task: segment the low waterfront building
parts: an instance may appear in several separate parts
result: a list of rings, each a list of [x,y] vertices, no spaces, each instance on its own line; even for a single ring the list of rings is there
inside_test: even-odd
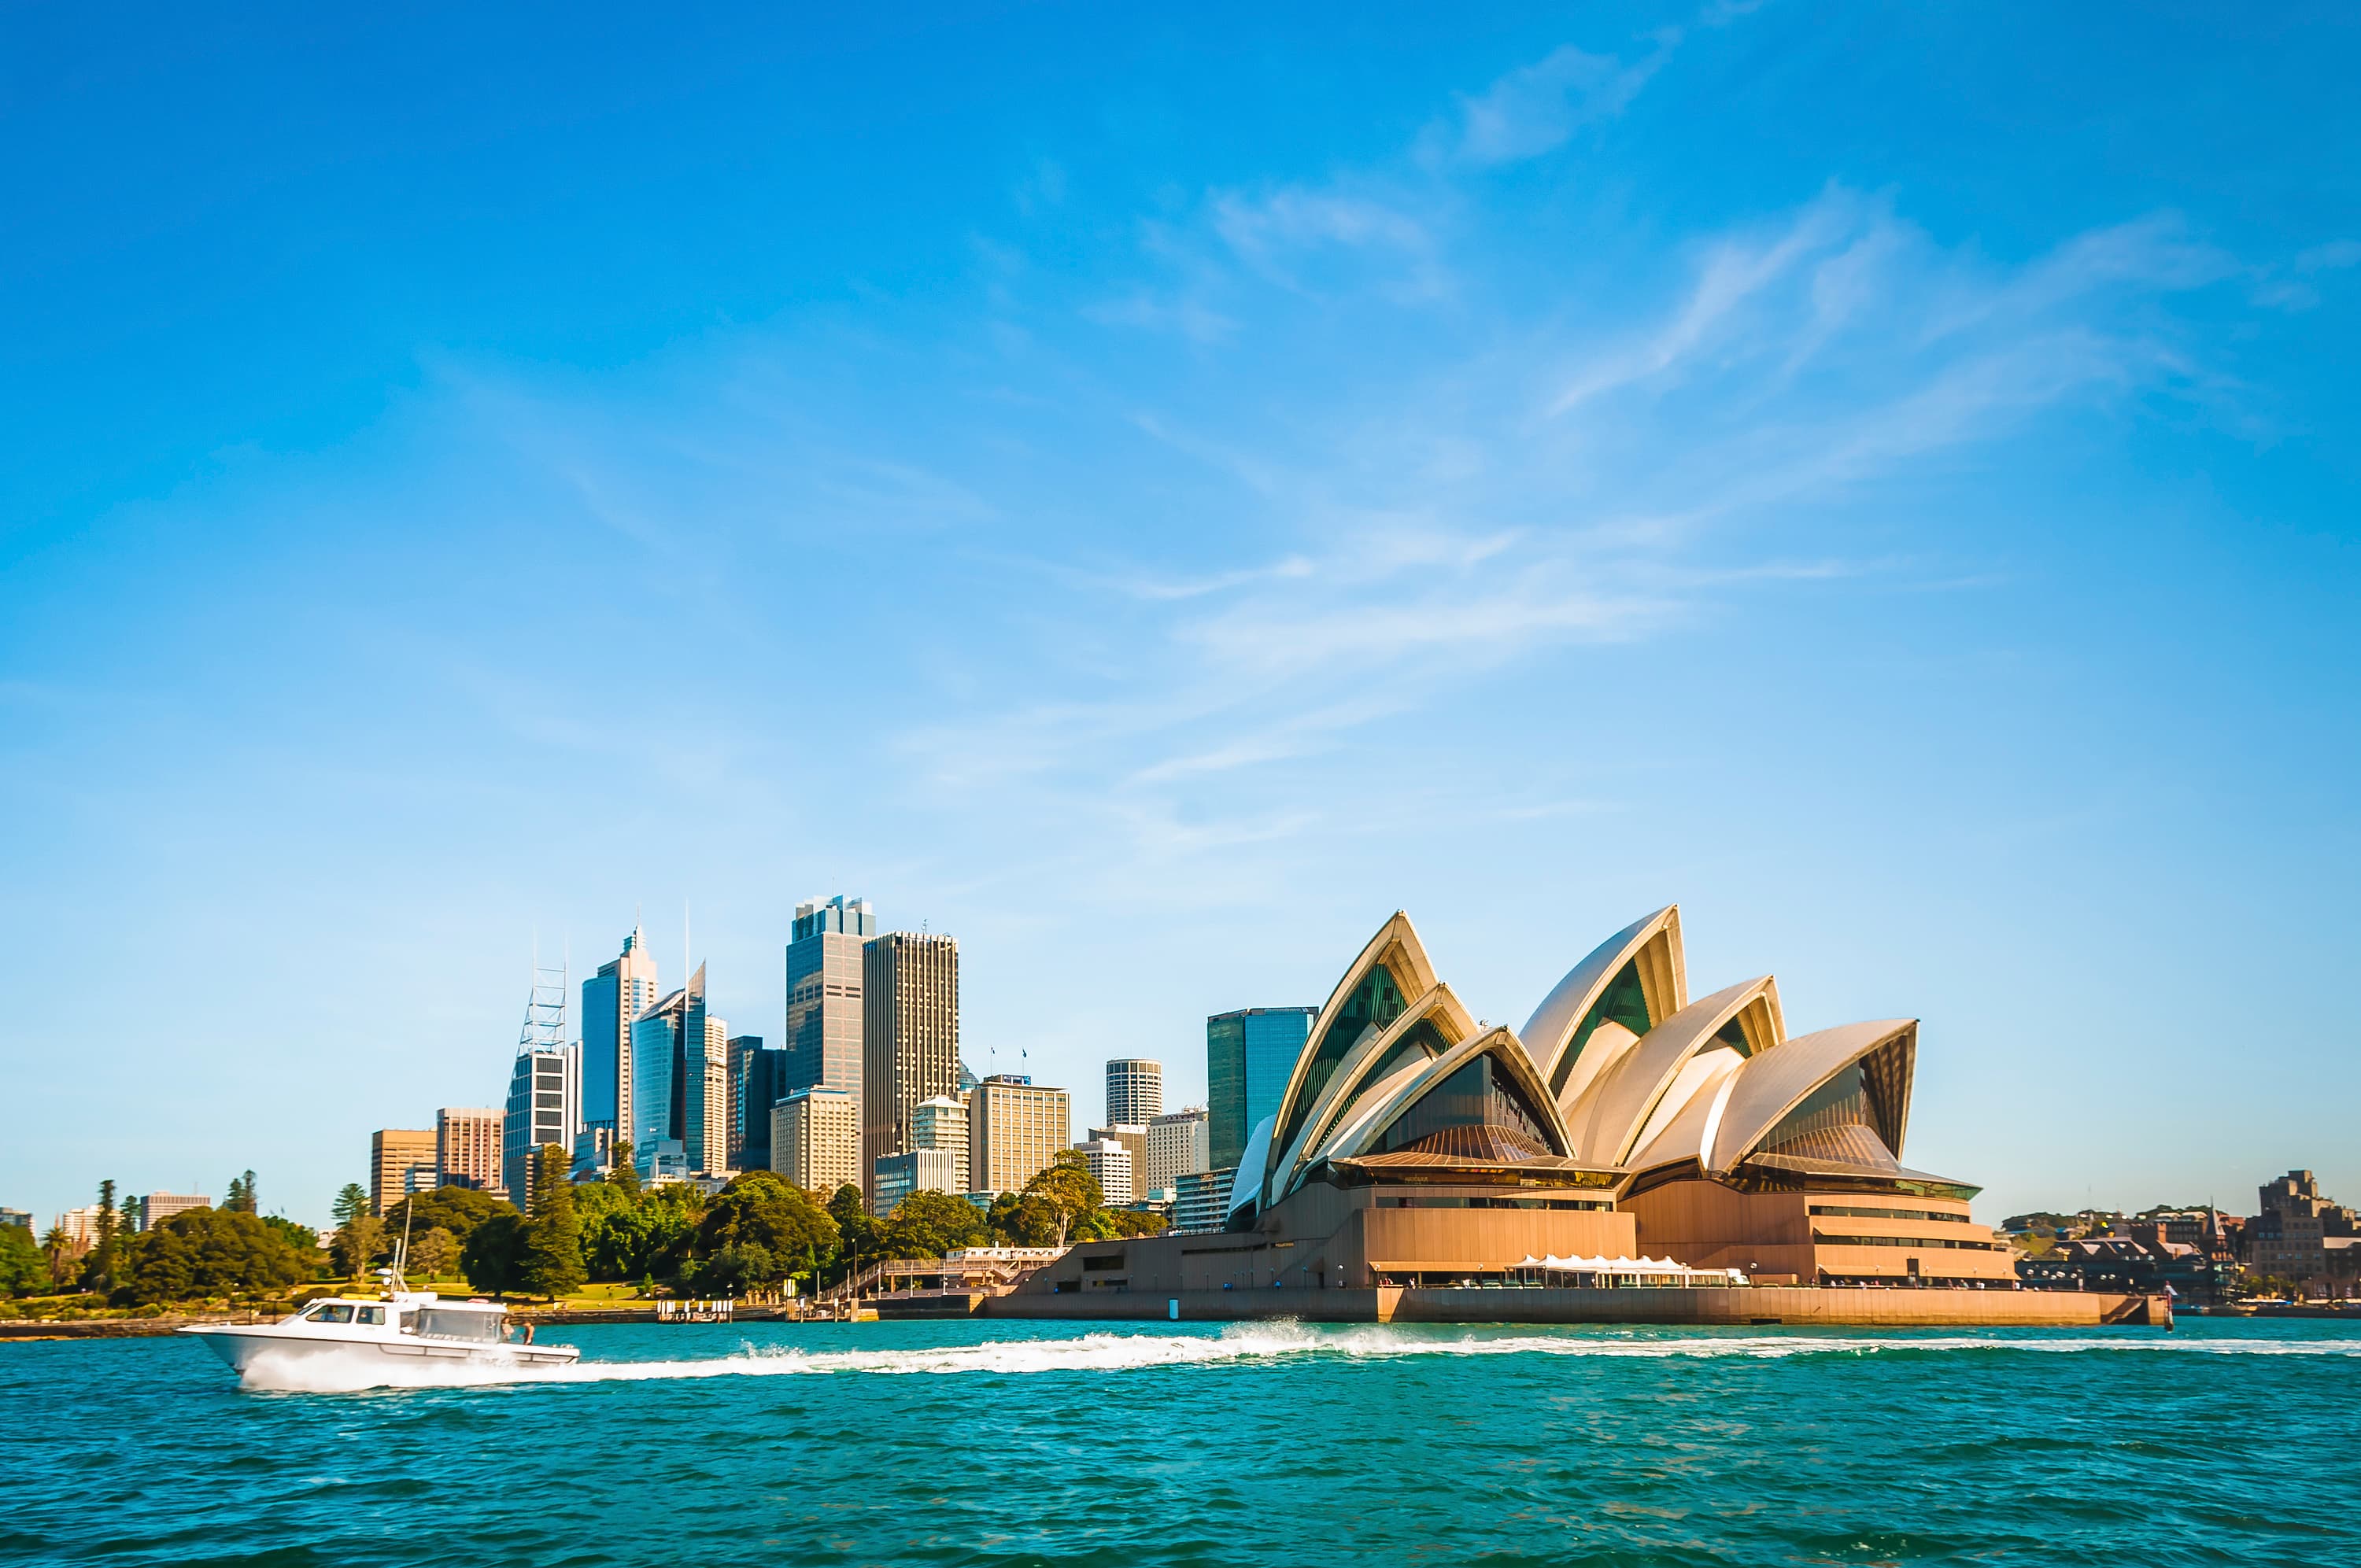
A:
[[[1138,1184],[1146,1194],[1177,1194],[1179,1180],[1185,1174],[1206,1170],[1210,1165],[1210,1121],[1204,1107],[1189,1107],[1178,1112],[1156,1116],[1147,1124],[1138,1166]]]
[[[407,1175],[414,1165],[437,1163],[437,1131],[431,1129],[380,1129],[370,1135],[370,1211],[380,1217],[407,1192]]]
[[[1115,1208],[1129,1206],[1134,1198],[1132,1151],[1124,1142],[1101,1135],[1074,1146],[1100,1188],[1105,1206]]]
[[[2210,1259],[2195,1245],[2165,1241],[2158,1236],[2119,1236],[2061,1240],[2039,1255],[2019,1258],[2015,1266],[2017,1277],[2029,1288],[2158,1294],[2168,1292],[2183,1304],[2213,1304],[2235,1294],[2238,1268],[2233,1261]]]
[[[1172,1218],[1173,1230],[1179,1234],[1202,1234],[1217,1232],[1223,1229],[1229,1197],[1236,1177],[1236,1167],[1206,1171],[1184,1172],[1176,1179],[1174,1209]]]
[[[853,1092],[818,1084],[794,1091],[772,1108],[772,1170],[815,1195],[824,1202],[843,1185],[862,1186],[859,1166],[860,1135],[859,1107]]]
[[[911,1194],[921,1190],[960,1195],[954,1153],[948,1149],[914,1149],[878,1157],[873,1174],[873,1188],[876,1195],[874,1212],[878,1218],[886,1218]]]
[[[1033,1084],[1028,1076],[994,1073],[979,1081],[970,1099],[970,1178],[973,1190],[995,1194],[1021,1190],[1034,1176],[1052,1163],[1071,1139],[1071,1101],[1065,1090]]]

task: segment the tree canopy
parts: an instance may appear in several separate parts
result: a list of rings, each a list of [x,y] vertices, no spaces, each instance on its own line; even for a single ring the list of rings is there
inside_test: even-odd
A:
[[[586,1277],[567,1156],[561,1145],[548,1144],[534,1152],[531,1215],[525,1225],[519,1265],[519,1285],[533,1293],[553,1299],[580,1288]]]
[[[987,1245],[984,1215],[964,1198],[934,1190],[914,1190],[898,1204],[879,1231],[877,1256],[895,1258],[938,1258],[950,1250]]]
[[[284,1233],[249,1213],[200,1208],[177,1214],[124,1243],[123,1279],[111,1295],[117,1305],[147,1305],[203,1297],[276,1294],[312,1280],[315,1265],[313,1251],[291,1244]]]
[[[412,1235],[440,1226],[463,1245],[478,1224],[499,1213],[516,1214],[516,1206],[486,1191],[462,1187],[439,1187],[402,1199],[390,1207],[385,1219],[390,1236],[400,1238],[408,1225]]]

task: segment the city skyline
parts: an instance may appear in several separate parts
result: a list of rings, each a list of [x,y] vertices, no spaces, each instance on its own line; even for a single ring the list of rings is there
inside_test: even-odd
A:
[[[642,906],[667,990],[686,982],[673,913],[691,905],[716,1014],[769,1040],[784,1028],[783,949],[799,902],[856,891],[902,931],[958,934],[966,1065],[1094,1091],[1107,1056],[1163,1060],[1169,1102],[1200,1102],[1207,1016],[1317,1002],[1338,950],[1407,909],[1478,1018],[1511,1023],[1572,939],[1679,903],[1703,973],[1791,972],[1790,1025],[1919,1018],[1917,1158],[1990,1178],[1977,1212],[2224,1198],[2290,1166],[2361,1190],[2348,1124],[2361,1066],[2332,985],[2352,952],[2360,619],[2347,351],[2361,317],[2348,16],[1916,11],[1706,5],[1217,17],[1017,11],[898,28],[883,17],[745,16],[723,33],[644,24],[552,71],[543,32],[491,18],[456,52],[368,15],[247,31],[135,27],[96,42],[62,12],[26,19],[9,131],[13,334],[0,356],[16,448],[0,498],[0,976],[20,1003],[11,1091],[44,1111],[0,1149],[0,1201],[55,1212],[107,1174],[145,1191],[256,1167],[275,1203],[316,1223],[375,1130],[500,1102],[532,950],[610,955]],[[2191,979],[2254,974],[2234,1027],[2274,1054],[2230,1052]],[[99,1009],[120,1070],[93,1075],[71,1048]]]

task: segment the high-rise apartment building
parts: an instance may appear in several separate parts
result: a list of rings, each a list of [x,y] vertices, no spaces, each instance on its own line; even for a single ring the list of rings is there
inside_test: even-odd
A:
[[[771,1111],[772,1170],[811,1193],[824,1204],[843,1185],[861,1186],[859,1109],[854,1096],[845,1091],[812,1086],[793,1091],[778,1102]]]
[[[937,1096],[919,1104],[913,1113],[911,1146],[915,1150],[945,1152],[952,1157],[953,1185],[942,1190],[962,1193],[969,1191],[970,1164],[969,1109],[965,1099],[949,1094]]]
[[[439,1167],[438,1138],[435,1129],[383,1129],[372,1133],[370,1142],[370,1212],[381,1216],[405,1195],[408,1186],[407,1176],[412,1167],[422,1163]]]
[[[877,917],[863,899],[848,900],[840,894],[825,902],[807,901],[796,907],[785,956],[785,1083],[781,1096],[801,1087],[825,1086],[860,1096],[863,1061],[863,947],[879,934]]]
[[[771,1109],[786,1091],[784,1071],[785,1051],[766,1047],[761,1036],[740,1036],[730,1038],[726,1045],[727,1078],[727,1168],[734,1172],[771,1168]]]
[[[1132,1152],[1126,1145],[1113,1138],[1095,1137],[1075,1146],[1101,1189],[1104,1204],[1110,1207],[1127,1206],[1134,1199],[1134,1164]]]
[[[514,1203],[530,1212],[536,1151],[544,1145],[558,1145],[564,1151],[570,1170],[580,1122],[582,1057],[579,1047],[568,1045],[523,1050],[515,1057],[502,1122],[501,1179]]]
[[[690,1172],[714,1174],[728,1170],[728,1042],[726,1023],[707,1011],[705,966],[699,965],[687,984],[653,1005],[632,1023],[633,1142],[635,1161],[643,1178],[653,1177],[655,1146],[664,1141]]]
[[[1227,1201],[1237,1173],[1235,1167],[1185,1174],[1178,1179],[1172,1228],[1179,1233],[1206,1233],[1222,1231],[1226,1221]]]
[[[878,1157],[908,1150],[916,1106],[940,1094],[956,1094],[960,1074],[958,1023],[958,948],[950,937],[896,932],[875,937],[863,947],[862,993],[862,1163],[867,1198],[874,1201],[874,1164]]]
[[[435,1156],[438,1185],[472,1188],[507,1195],[501,1178],[504,1113],[493,1109],[444,1107],[436,1113]]]
[[[633,1122],[631,1104],[631,1023],[659,999],[656,957],[648,948],[637,923],[617,959],[605,964],[581,986],[582,1122],[587,1128],[606,1127],[626,1140]]]
[[[1311,1007],[1250,1008],[1207,1018],[1210,1158],[1215,1167],[1236,1165],[1259,1121],[1274,1115],[1318,1010]]]
[[[1116,1058],[1105,1063],[1105,1115],[1108,1124],[1145,1125],[1163,1113],[1161,1062],[1137,1058]]]
[[[1070,1101],[1065,1090],[1033,1085],[1027,1077],[1015,1075],[989,1075],[981,1080],[971,1096],[969,1106],[971,1147],[970,1190],[997,1193],[1018,1190],[1068,1146],[1071,1131]]]
[[[1210,1121],[1203,1107],[1188,1107],[1177,1112],[1154,1117],[1147,1125],[1144,1159],[1138,1179],[1143,1196],[1177,1192],[1180,1177],[1210,1168]]]

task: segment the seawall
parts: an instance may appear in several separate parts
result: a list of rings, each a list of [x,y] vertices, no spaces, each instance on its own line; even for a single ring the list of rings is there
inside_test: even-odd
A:
[[[1666,1287],[1609,1289],[1488,1288],[1263,1289],[1133,1295],[1127,1292],[1021,1293],[980,1302],[978,1316],[1014,1319],[1246,1321],[1285,1318],[1306,1321],[1477,1323],[1813,1324],[1838,1326],[2166,1326],[2172,1322],[2169,1298],[2119,1293],[1926,1288],[1842,1288],[1810,1287]]]

